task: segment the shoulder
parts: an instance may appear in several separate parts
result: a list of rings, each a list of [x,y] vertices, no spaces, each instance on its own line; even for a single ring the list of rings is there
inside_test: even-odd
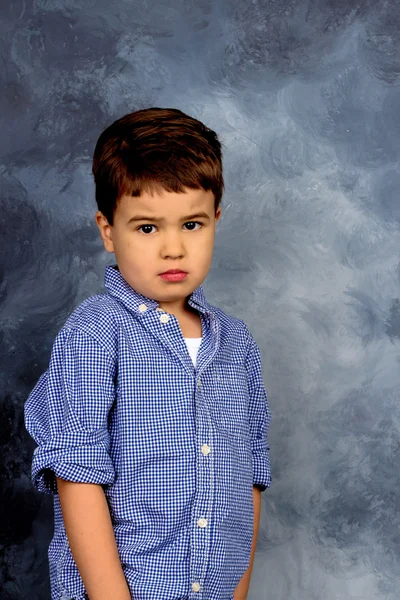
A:
[[[212,306],[213,313],[220,325],[220,345],[226,348],[230,348],[236,353],[242,356],[248,353],[250,348],[253,343],[254,339],[245,322],[241,319],[231,314],[216,306]]]
[[[87,338],[95,342],[106,351],[115,360],[117,356],[117,332],[119,316],[123,313],[123,309],[118,301],[109,294],[105,293],[101,293],[88,297],[78,305],[68,317],[58,334],[57,338],[64,338],[72,332]]]
[[[222,331],[230,332],[236,334],[240,334],[244,333],[247,329],[245,322],[241,319],[227,312],[219,307],[215,306],[211,306],[212,309],[215,316],[218,320],[220,324]]]

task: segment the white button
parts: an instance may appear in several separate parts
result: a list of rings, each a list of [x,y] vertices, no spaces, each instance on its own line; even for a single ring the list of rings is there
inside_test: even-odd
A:
[[[168,314],[162,314],[160,317],[160,322],[165,323],[167,323],[168,322],[170,318]]]
[[[208,523],[207,519],[203,518],[200,518],[197,522],[198,526],[202,528],[206,527]]]
[[[192,591],[197,592],[199,591],[201,586],[200,585],[198,582],[194,582],[192,585]]]
[[[198,387],[202,386],[201,385],[201,380],[199,379],[198,378],[197,383]]]
[[[147,306],[145,304],[141,304],[140,306],[139,304],[139,311],[141,312],[145,312],[147,310]]]
[[[203,455],[208,455],[211,451],[210,447],[206,444],[203,444],[201,448]]]

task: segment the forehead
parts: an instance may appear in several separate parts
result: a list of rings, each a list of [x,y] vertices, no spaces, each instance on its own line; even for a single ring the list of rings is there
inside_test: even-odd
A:
[[[211,190],[206,191],[202,189],[194,190],[186,188],[186,191],[181,193],[169,192],[165,190],[158,192],[153,191],[152,193],[142,192],[141,197],[134,197],[127,195],[121,196],[117,205],[117,211],[122,215],[129,217],[139,213],[148,215],[169,216],[180,214],[187,214],[188,210],[200,209],[211,213],[214,208],[214,195]]]

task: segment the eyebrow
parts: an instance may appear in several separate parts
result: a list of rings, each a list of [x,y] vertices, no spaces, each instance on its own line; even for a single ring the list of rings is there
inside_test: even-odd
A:
[[[164,218],[160,217],[141,215],[135,215],[134,217],[130,218],[127,224],[134,222],[140,221],[155,222],[164,222],[165,220]],[[182,221],[189,221],[200,218],[211,220],[208,214],[204,212],[198,212],[200,213],[193,214],[182,218]]]

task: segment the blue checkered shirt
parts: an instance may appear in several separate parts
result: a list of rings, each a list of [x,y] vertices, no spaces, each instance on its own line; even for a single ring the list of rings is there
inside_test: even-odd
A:
[[[88,597],[68,543],[62,517],[55,475],[69,481],[101,484],[107,498],[122,567],[134,600],[232,600],[234,590],[249,565],[254,521],[252,488],[256,483],[262,491],[271,484],[268,438],[270,411],[263,381],[259,349],[244,322],[209,304],[200,285],[190,296],[188,302],[201,316],[202,338],[195,367],[191,359],[176,316],[160,310],[157,302],[138,293],[124,280],[116,264],[105,268],[105,293],[88,297],[71,314],[55,339],[48,369],[42,374],[25,403],[25,426],[37,444],[32,461],[32,481],[39,491],[54,495],[54,533],[48,552],[52,600],[66,597],[83,600]]]

